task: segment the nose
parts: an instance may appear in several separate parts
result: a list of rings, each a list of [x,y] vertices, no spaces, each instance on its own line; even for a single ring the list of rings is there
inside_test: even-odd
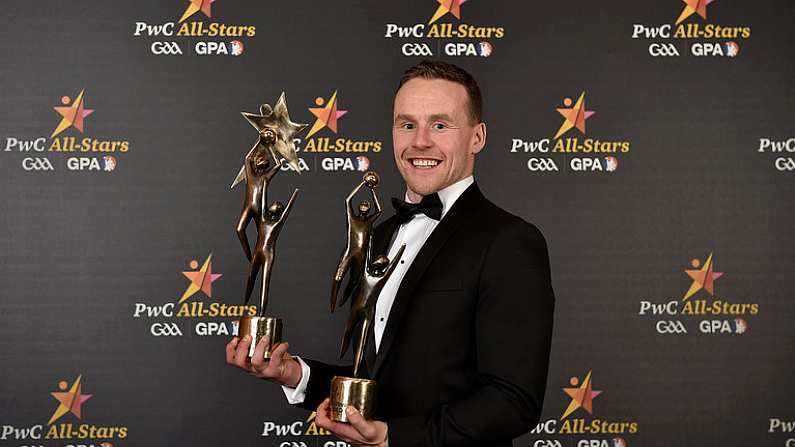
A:
[[[414,134],[414,137],[412,141],[412,147],[416,149],[425,149],[430,148],[433,144],[430,133],[430,129],[423,126],[419,126]]]

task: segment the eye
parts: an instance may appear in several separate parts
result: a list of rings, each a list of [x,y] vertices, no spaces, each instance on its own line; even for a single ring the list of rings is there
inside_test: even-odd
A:
[[[448,128],[448,127],[445,123],[439,122],[432,124],[432,128],[436,130],[443,130]]]
[[[401,124],[398,127],[405,130],[413,130],[415,127],[413,123],[405,122]]]

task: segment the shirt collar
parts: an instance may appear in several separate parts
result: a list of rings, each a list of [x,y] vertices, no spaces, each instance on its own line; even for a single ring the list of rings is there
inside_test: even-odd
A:
[[[443,206],[442,213],[442,218],[444,217],[465,190],[474,183],[474,179],[473,174],[460,180],[459,181],[440,190],[437,193]],[[409,201],[407,192],[404,200]]]

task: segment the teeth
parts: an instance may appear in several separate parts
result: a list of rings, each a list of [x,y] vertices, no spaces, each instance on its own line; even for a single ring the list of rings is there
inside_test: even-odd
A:
[[[428,159],[412,159],[411,161],[414,166],[417,167],[432,167],[436,166],[439,162],[438,160]]]

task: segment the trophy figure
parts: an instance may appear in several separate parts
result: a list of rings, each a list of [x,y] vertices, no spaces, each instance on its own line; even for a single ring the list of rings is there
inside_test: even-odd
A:
[[[282,93],[274,108],[267,104],[261,106],[259,115],[243,112],[243,116],[258,130],[257,141],[245,157],[243,165],[231,187],[233,188],[245,178],[246,184],[246,191],[244,203],[236,229],[236,233],[242,245],[249,264],[244,302],[246,306],[251,297],[258,274],[262,271],[259,309],[258,316],[242,316],[239,323],[239,336],[252,335],[252,341],[248,356],[252,356],[256,345],[262,337],[269,336],[270,343],[265,352],[264,358],[270,358],[273,346],[281,341],[282,323],[281,319],[264,315],[269,299],[268,293],[272,269],[275,259],[276,241],[293,206],[298,192],[296,187],[286,206],[277,200],[268,206],[267,190],[270,183],[282,166],[281,155],[298,173],[298,159],[294,145],[294,136],[308,125],[290,121],[284,92]],[[250,220],[256,221],[258,237],[252,253],[245,231]]]
[[[397,265],[406,247],[402,246],[391,263],[385,255],[380,255],[373,259],[372,246],[372,234],[373,224],[382,211],[374,189],[379,183],[378,175],[371,171],[365,174],[363,180],[346,199],[346,213],[348,217],[348,234],[347,245],[341,257],[332,285],[331,308],[333,313],[340,283],[346,271],[350,270],[348,283],[341,304],[351,297],[350,315],[347,322],[340,350],[340,357],[344,357],[353,339],[355,346],[353,377],[336,376],[332,379],[330,402],[331,419],[340,422],[348,422],[345,410],[349,405],[355,407],[366,420],[373,416],[377,387],[376,381],[360,377],[360,370],[366,341],[372,328],[378,296]],[[374,213],[369,215],[370,205],[365,201],[360,203],[356,212],[351,205],[353,196],[365,185],[370,189],[375,207]]]
[[[332,380],[330,402],[331,419],[340,422],[348,422],[346,410],[347,406],[354,406],[366,420],[372,418],[375,407],[375,401],[377,390],[377,384],[375,380],[360,378],[359,372],[367,338],[374,319],[376,301],[383,287],[399,262],[405,248],[405,244],[401,246],[392,263],[385,255],[379,255],[372,261],[372,245],[370,244],[367,255],[367,264],[362,277],[351,300],[351,309],[342,342],[340,356],[344,356],[350,344],[351,340],[355,336],[355,348],[353,377],[335,376]]]
[[[377,174],[369,170],[363,177],[363,181],[356,186],[346,199],[347,228],[348,234],[346,247],[342,255],[332,283],[330,307],[331,312],[335,311],[339,288],[346,271],[349,271],[348,280],[340,305],[344,304],[348,297],[352,294],[362,277],[365,266],[365,258],[367,251],[369,239],[374,223],[382,213],[382,209],[374,190],[380,180]],[[370,214],[371,204],[365,200],[360,202],[355,210],[352,205],[352,198],[365,184],[370,191],[375,208],[374,212]]]

